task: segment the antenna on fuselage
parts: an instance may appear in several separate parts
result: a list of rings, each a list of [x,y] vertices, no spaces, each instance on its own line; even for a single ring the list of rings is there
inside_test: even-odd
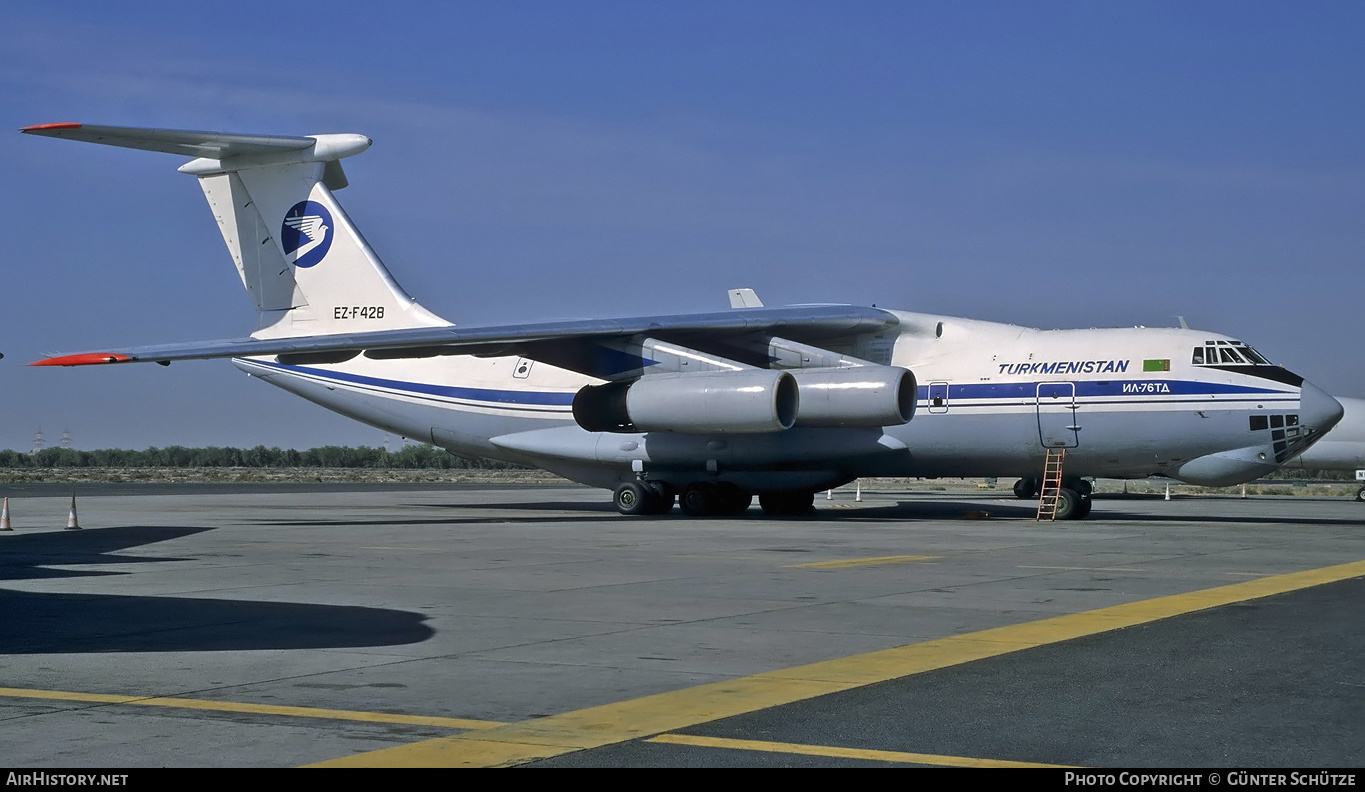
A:
[[[1178,321],[1180,329],[1188,330],[1189,328],[1184,316],[1177,316]]]

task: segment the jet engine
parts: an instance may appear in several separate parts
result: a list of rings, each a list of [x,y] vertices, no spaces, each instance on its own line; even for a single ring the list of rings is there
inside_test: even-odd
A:
[[[902,425],[913,417],[917,396],[917,384],[913,373],[907,369],[890,366],[858,366],[856,367],[799,369],[792,372],[799,386],[800,403],[795,425],[803,427],[877,427]]]
[[[793,427],[798,414],[799,400],[797,381],[790,373],[764,369],[747,369],[735,371],[676,373],[653,375],[632,381],[582,387],[575,396],[572,407],[574,418],[583,429],[595,432],[615,432],[658,431],[698,434],[779,432]]]

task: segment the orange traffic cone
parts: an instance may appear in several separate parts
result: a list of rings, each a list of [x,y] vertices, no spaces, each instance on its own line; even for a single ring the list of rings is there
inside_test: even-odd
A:
[[[68,519],[67,530],[77,530],[82,527],[78,524],[75,496],[73,493],[71,501],[71,506]]]

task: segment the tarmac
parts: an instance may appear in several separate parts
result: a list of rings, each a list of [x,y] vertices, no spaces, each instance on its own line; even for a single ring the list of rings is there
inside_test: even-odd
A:
[[[998,490],[974,492],[838,491],[809,518],[766,519],[756,507],[736,519],[626,518],[613,512],[606,492],[571,486],[176,485],[87,486],[78,495],[79,530],[66,530],[71,491],[39,485],[6,488],[14,531],[0,535],[0,763],[10,768],[290,767],[299,766],[880,766],[1262,768],[1355,768],[1365,762],[1365,505],[1348,498],[1099,496],[1087,521],[1037,522],[1033,505]]]

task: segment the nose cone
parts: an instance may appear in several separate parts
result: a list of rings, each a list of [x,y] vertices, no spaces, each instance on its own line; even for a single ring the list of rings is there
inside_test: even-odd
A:
[[[1301,424],[1317,433],[1325,432],[1335,426],[1343,417],[1344,409],[1341,403],[1320,388],[1305,380],[1301,386],[1301,397],[1300,416]]]

